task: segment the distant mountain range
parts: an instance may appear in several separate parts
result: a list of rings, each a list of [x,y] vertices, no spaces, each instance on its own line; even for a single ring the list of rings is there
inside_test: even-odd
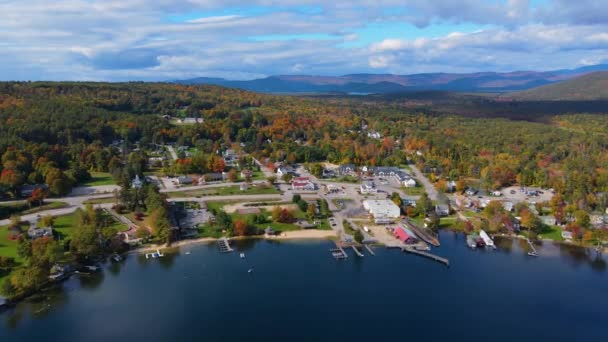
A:
[[[502,95],[505,97],[521,101],[589,101],[608,100],[608,71],[598,71],[554,84],[539,87],[524,91]]]
[[[258,79],[243,81],[228,80],[220,78],[208,78],[204,77],[175,81],[181,84],[202,84],[217,85],[248,90],[257,92],[274,93],[355,93],[363,94],[372,93],[381,94],[413,91],[436,90],[458,92],[490,92],[494,93],[520,91],[551,84],[570,79],[597,71],[603,71],[608,70],[608,63],[569,70],[560,70],[543,72],[531,71],[520,71],[503,73],[493,72],[484,72],[463,74],[439,73],[414,74],[410,75],[376,74],[355,74],[340,76],[281,75]]]

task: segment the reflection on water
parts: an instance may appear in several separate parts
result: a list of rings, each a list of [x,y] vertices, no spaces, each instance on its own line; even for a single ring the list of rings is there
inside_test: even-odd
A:
[[[382,248],[375,248],[377,255],[373,257],[363,250],[365,257],[356,257],[350,249],[348,260],[338,261],[331,259],[328,250],[332,243],[283,241],[239,240],[232,242],[232,247],[238,252],[221,256],[216,244],[190,245],[163,251],[164,257],[147,260],[144,255],[129,255],[120,263],[110,262],[102,266],[103,272],[75,275],[66,281],[24,301],[1,315],[7,328],[17,329],[22,321],[54,318],[53,313],[63,317],[71,317],[64,308],[79,312],[78,304],[82,297],[70,301],[71,296],[90,296],[95,293],[104,291],[102,284],[108,283],[104,292],[112,292],[111,296],[118,296],[126,303],[131,303],[136,306],[147,299],[138,297],[138,291],[129,287],[145,278],[144,283],[163,287],[165,278],[175,283],[185,279],[186,285],[205,284],[200,291],[213,291],[216,296],[221,297],[233,291],[232,274],[225,271],[225,266],[237,270],[239,274],[247,274],[247,269],[255,265],[255,273],[244,280],[253,284],[251,290],[261,291],[255,284],[257,277],[269,276],[266,283],[256,285],[274,289],[275,283],[282,283],[287,280],[274,278],[282,269],[273,269],[275,262],[279,263],[285,261],[273,259],[276,252],[289,253],[284,250],[298,250],[298,257],[289,260],[289,267],[299,270],[290,277],[302,277],[298,282],[308,281],[307,277],[314,277],[317,265],[303,266],[311,253],[323,254],[323,265],[335,265],[343,278],[353,274],[363,280],[367,276],[364,272],[380,272],[368,263],[370,259],[383,265],[374,267],[386,267],[392,272],[392,264],[402,261],[393,258],[406,258],[416,263],[408,267],[420,265],[429,272],[446,272],[444,268],[426,266],[432,262],[395,251],[386,251]],[[448,270],[472,282],[476,278],[469,276],[484,262],[497,269],[506,264],[515,265],[518,256],[525,258],[529,248],[525,240],[500,237],[494,239],[499,252],[469,253],[464,234],[441,232],[442,245],[436,252],[451,259],[455,266]],[[540,257],[526,264],[532,271],[543,270],[551,277],[559,277],[564,268],[578,268],[585,266],[594,272],[606,272],[607,267],[606,260],[594,250],[547,242],[540,242],[537,247]],[[407,268],[402,268],[395,276],[395,282],[412,280]],[[255,259],[258,254],[271,255],[263,264]],[[559,271],[544,266],[550,259]],[[246,261],[237,257],[240,252],[246,253]],[[329,282],[327,275],[320,282]],[[364,297],[360,300],[368,301],[373,298]],[[310,243],[312,247],[302,246]],[[429,291],[433,285],[429,282]],[[444,284],[437,284],[443,289]]]

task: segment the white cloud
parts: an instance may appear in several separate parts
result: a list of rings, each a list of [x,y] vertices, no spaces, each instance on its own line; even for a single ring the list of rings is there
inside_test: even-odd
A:
[[[527,0],[463,0],[459,1],[431,0],[336,0],[331,2],[315,0],[284,0],[277,8],[274,0],[98,0],[0,1],[0,79],[79,79],[122,80],[130,79],[159,80],[198,76],[255,77],[282,73],[337,74],[364,72],[399,72],[454,71],[564,68],[593,60],[604,60],[607,55],[608,5],[603,1],[581,0],[576,1],[554,0],[534,11]],[[388,32],[366,48],[346,48],[341,44],[369,39],[353,32],[370,23],[382,23],[387,21],[411,23],[418,26],[450,24],[458,29],[458,23],[487,24],[491,28],[470,33],[456,32],[440,37],[404,38],[403,32]],[[247,37],[276,35],[311,36],[304,40],[252,41]],[[308,15],[299,9],[303,6],[320,9]],[[265,7],[265,11],[245,11],[248,6]],[[179,23],[169,19],[181,16],[188,18]],[[314,39],[315,35],[336,37],[334,39]]]

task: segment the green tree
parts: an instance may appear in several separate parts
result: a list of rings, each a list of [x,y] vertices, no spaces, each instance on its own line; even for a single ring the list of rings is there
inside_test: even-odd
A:
[[[311,221],[314,220],[314,219],[316,215],[316,205],[315,205],[311,203],[309,205],[308,203],[307,211],[306,211],[308,219]]]
[[[362,243],[364,239],[364,235],[363,234],[360,230],[356,230],[354,233],[354,239],[357,243],[361,244]]]

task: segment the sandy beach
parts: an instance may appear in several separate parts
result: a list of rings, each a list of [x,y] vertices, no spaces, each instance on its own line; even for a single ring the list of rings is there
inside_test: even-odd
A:
[[[337,237],[336,233],[332,230],[321,230],[310,229],[306,230],[301,230],[284,232],[280,235],[272,236],[263,235],[257,236],[247,236],[230,238],[230,240],[243,239],[257,239],[280,240],[293,240],[300,239],[304,240],[311,239],[329,239]],[[173,243],[169,246],[165,245],[149,245],[134,249],[129,252],[137,254],[153,252],[160,249],[170,248],[174,248],[196,244],[214,242],[219,239],[214,238],[202,238],[198,239],[191,239],[178,241]]]

